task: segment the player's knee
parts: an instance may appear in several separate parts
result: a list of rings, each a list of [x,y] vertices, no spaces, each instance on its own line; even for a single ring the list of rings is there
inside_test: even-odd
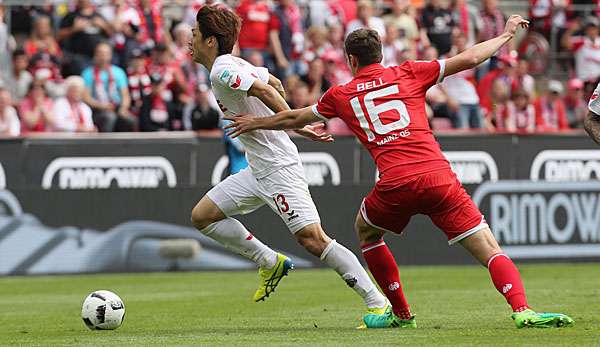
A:
[[[199,203],[193,209],[191,213],[191,221],[194,226],[199,230],[203,230],[204,229],[211,224],[218,221],[210,215]]]
[[[296,233],[295,236],[298,243],[303,247],[310,253],[316,256],[320,256],[327,246],[331,240],[319,227],[310,228],[304,229]]]
[[[365,222],[359,214],[355,221],[355,230],[359,240],[361,244],[376,242],[380,240],[383,234],[378,230],[374,229]]]

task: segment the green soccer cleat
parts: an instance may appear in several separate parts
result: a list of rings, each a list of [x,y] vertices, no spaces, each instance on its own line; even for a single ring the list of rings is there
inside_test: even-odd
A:
[[[273,292],[283,277],[288,275],[289,271],[293,269],[294,266],[291,260],[283,254],[278,253],[276,265],[269,269],[263,268],[259,268],[259,274],[260,280],[259,287],[254,295],[254,301],[257,302],[262,300],[263,301]]]
[[[388,303],[385,304],[387,305],[381,308],[368,308],[367,311],[367,315],[371,314],[378,315],[383,315],[392,310],[392,306]],[[367,329],[367,327],[363,318],[363,322],[355,329]]]
[[[395,315],[392,311],[391,306],[388,306],[383,314],[375,314],[371,313],[364,316],[363,319],[364,325],[367,329],[386,328],[416,328],[417,326],[415,316],[413,316],[407,320],[401,319]]]
[[[574,320],[566,315],[558,313],[537,313],[529,308],[521,312],[514,312],[511,317],[514,321],[517,328],[531,327],[536,328],[547,328],[554,327],[558,328],[565,327],[569,327],[574,324]]]

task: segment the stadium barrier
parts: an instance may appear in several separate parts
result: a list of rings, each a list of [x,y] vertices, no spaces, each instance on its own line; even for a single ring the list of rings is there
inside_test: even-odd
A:
[[[0,275],[121,271],[154,271],[252,268],[253,264],[230,253],[191,228],[189,218],[192,207],[207,190],[227,175],[227,161],[220,138],[184,134],[82,136],[72,137],[35,137],[0,140]],[[600,150],[583,134],[522,136],[518,135],[476,135],[438,136],[439,141],[455,172],[480,208],[507,253],[519,261],[600,260]],[[375,183],[377,174],[371,158],[353,138],[338,138],[335,143],[325,144],[296,139],[313,196],[321,215],[324,227],[329,234],[358,253],[358,245],[353,229],[355,215],[362,199]],[[468,264],[473,262],[461,247],[448,247],[444,236],[426,217],[416,216],[401,236],[387,235],[388,243],[402,264]],[[263,242],[292,255],[298,266],[319,266],[320,262],[300,248],[276,215],[266,207],[240,218]]]

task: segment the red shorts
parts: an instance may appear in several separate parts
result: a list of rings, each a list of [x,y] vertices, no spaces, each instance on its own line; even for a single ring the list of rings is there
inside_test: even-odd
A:
[[[363,218],[370,226],[380,229],[400,234],[408,224],[412,216],[416,214],[423,214],[429,216],[435,225],[445,233],[449,240],[449,244],[453,244],[488,226],[482,214],[464,189],[454,173],[449,169],[420,175],[402,185],[393,186],[380,181],[363,201],[360,211]]]

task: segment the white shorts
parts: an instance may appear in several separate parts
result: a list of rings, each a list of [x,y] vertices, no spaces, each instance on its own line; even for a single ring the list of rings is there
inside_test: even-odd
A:
[[[210,190],[207,195],[220,209],[228,217],[252,212],[266,204],[279,215],[293,234],[308,225],[320,222],[320,218],[304,177],[303,168],[299,165],[292,165],[280,169],[264,178],[256,179],[249,168],[242,170],[236,174],[228,177]]]

